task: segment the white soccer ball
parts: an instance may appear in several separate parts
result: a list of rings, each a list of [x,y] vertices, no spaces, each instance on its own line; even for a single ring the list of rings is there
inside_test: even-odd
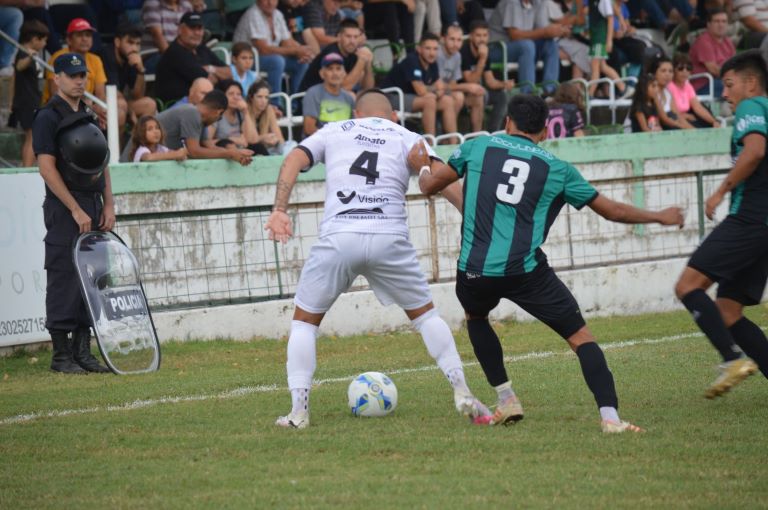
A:
[[[353,415],[358,416],[375,417],[384,416],[392,412],[397,407],[398,395],[396,386],[388,376],[379,372],[366,372],[356,377],[350,384],[348,390],[348,403]]]

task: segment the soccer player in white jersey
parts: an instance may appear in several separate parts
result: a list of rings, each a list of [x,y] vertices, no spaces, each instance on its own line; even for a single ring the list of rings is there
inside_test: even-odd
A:
[[[326,169],[326,202],[318,241],[312,248],[301,274],[295,298],[295,308],[287,349],[287,373],[292,402],[290,414],[277,418],[276,425],[291,428],[306,428],[309,424],[309,395],[316,364],[316,340],[318,328],[324,316],[341,293],[346,291],[358,275],[364,275],[380,302],[386,306],[396,302],[405,312],[454,390],[454,401],[458,412],[480,423],[490,415],[488,409],[473,396],[466,384],[462,364],[450,329],[433,305],[431,293],[408,236],[405,196],[409,183],[408,153],[422,138],[397,124],[388,97],[377,88],[358,95],[354,120],[329,123],[290,152],[281,166],[273,211],[265,226],[271,239],[285,242],[292,234],[291,220],[286,213],[290,194],[299,172],[324,161]]]

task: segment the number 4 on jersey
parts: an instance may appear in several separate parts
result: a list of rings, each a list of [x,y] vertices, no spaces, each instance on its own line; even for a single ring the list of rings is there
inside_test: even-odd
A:
[[[358,175],[366,177],[366,184],[375,185],[377,179],[381,175],[376,171],[378,156],[378,152],[363,151],[357,159],[352,164],[349,173],[352,175]]]

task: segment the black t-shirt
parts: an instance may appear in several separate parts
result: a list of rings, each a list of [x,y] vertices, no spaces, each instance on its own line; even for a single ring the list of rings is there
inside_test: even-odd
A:
[[[128,64],[127,59],[122,65],[118,63],[115,54],[115,50],[113,45],[105,45],[100,55],[102,60],[107,78],[107,84],[116,85],[119,91],[124,91],[125,88],[134,88],[138,73],[136,68]]]
[[[401,88],[404,93],[415,94],[415,91],[412,85],[412,81],[420,81],[429,86],[435,83],[439,78],[439,70],[436,62],[429,64],[427,68],[422,67],[418,54],[414,52],[409,54],[405,59],[394,66],[384,79],[383,88],[395,86]]]
[[[477,65],[479,59],[475,56],[472,53],[469,40],[465,41],[460,50],[461,60],[461,69],[462,73],[465,71],[474,71]],[[490,58],[486,58],[486,63],[483,72],[491,70],[490,64],[491,66]]]
[[[55,103],[62,104],[68,115],[75,113],[67,103],[57,94],[51,98],[47,104],[36,113],[32,127],[33,145],[33,150],[36,156],[43,154],[50,155],[58,158],[58,148],[56,140],[56,131],[63,117],[52,107]],[[105,178],[103,172],[101,176],[96,182],[88,186],[74,186],[65,180],[64,182],[70,190],[77,191],[103,191],[105,187]],[[78,111],[87,110],[87,106],[81,100]],[[46,186],[46,192],[47,196],[55,196],[51,190]],[[92,121],[96,126],[97,124],[95,117]]]
[[[565,104],[554,104],[549,107],[549,113],[547,122],[548,132],[548,139],[565,138],[574,136],[574,132],[584,128],[583,116],[576,105],[567,103]]]
[[[322,83],[319,73],[321,66],[322,59],[327,55],[331,53],[335,53],[342,54],[337,43],[332,43],[324,48],[311,62],[304,77],[300,87],[300,91],[304,91],[317,84]],[[344,57],[344,68],[348,74],[353,69],[357,62],[357,55],[353,53]]]
[[[645,115],[646,123],[649,128],[652,128],[659,125],[658,113],[654,103],[649,104],[645,103],[641,103],[639,109],[639,111]],[[635,114],[636,110],[632,109],[630,111],[630,117],[632,129],[632,132],[643,132]]]
[[[303,34],[303,30],[307,27],[304,20],[306,15],[306,6],[291,7],[281,2],[278,8],[283,13],[285,20],[294,40],[303,45],[305,44]]]
[[[39,106],[41,101],[41,91],[39,87],[37,75],[38,71],[38,64],[33,60],[31,64],[23,71],[16,71],[15,65],[19,60],[28,56],[25,52],[19,51],[16,56],[14,64],[15,77],[14,78],[14,85],[13,110],[24,109],[33,110]]]
[[[221,67],[225,65],[204,43],[198,46],[195,53],[181,46],[175,39],[163,54],[157,66],[156,83],[156,95],[163,101],[177,100],[187,95],[190,86],[195,79],[209,76],[204,66],[210,65]]]

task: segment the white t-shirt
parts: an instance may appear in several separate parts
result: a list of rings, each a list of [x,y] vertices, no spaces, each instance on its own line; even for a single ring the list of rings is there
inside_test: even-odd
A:
[[[141,162],[141,157],[146,154],[151,154],[152,152],[148,147],[141,145],[136,151],[132,162]],[[165,146],[159,143],[156,147],[155,153],[164,153],[169,152],[169,149]]]
[[[320,227],[319,237],[341,232],[375,233],[408,235],[405,200],[410,175],[407,165],[407,153],[422,136],[386,119],[370,117],[329,123],[297,146],[308,155],[312,165],[323,162],[326,169],[326,195],[324,217]],[[432,149],[428,147],[430,156],[439,160]]]

